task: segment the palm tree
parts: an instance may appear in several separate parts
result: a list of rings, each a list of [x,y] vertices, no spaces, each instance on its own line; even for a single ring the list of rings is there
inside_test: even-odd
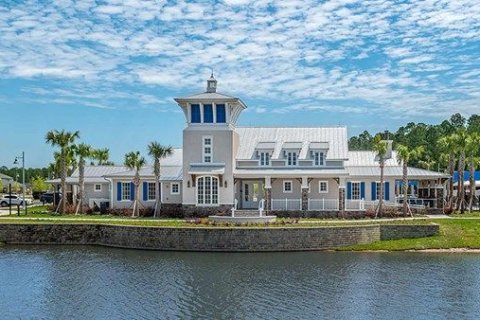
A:
[[[388,150],[388,141],[382,139],[381,135],[377,134],[374,139],[374,143],[373,148],[377,156],[379,161],[380,171],[380,190],[379,201],[376,212],[375,217],[382,217],[383,213],[383,209],[384,187],[384,170],[385,162]]]
[[[95,155],[95,151],[90,145],[83,143],[74,146],[73,149],[75,154],[78,158],[79,178],[79,185],[78,202],[76,212],[77,214],[79,209],[82,214],[84,212],[85,192],[84,176],[85,168],[85,163],[87,158],[93,158]]]
[[[94,157],[97,161],[97,165],[112,165],[113,163],[109,161],[109,149],[107,148],[103,148],[101,149],[95,149],[93,159]]]
[[[151,142],[148,146],[148,154],[153,157],[154,161],[155,186],[155,195],[156,199],[154,213],[154,217],[157,217],[161,209],[160,185],[160,163],[161,159],[165,158],[173,154],[173,150],[171,146],[167,147],[163,146],[157,142]]]
[[[71,151],[71,147],[76,139],[79,138],[79,131],[71,132],[66,132],[65,130],[57,131],[59,130],[48,131],[45,138],[47,143],[60,148],[59,158],[60,162],[60,173],[61,185],[63,196],[61,200],[62,209],[62,213],[66,213],[66,187],[67,165],[67,157]]]
[[[470,177],[469,178],[469,191],[470,195],[469,200],[469,212],[471,212],[473,208],[473,200],[475,196],[475,192],[476,188],[475,183],[475,169],[476,165],[479,161],[479,155],[480,147],[479,149],[480,134],[475,132],[471,132],[467,137],[466,143],[467,155],[467,159]]]
[[[438,142],[440,148],[446,157],[448,157],[447,166],[447,171],[449,175],[449,184],[447,196],[446,198],[449,208],[453,207],[452,201],[453,197],[453,178],[455,167],[455,161],[456,143],[454,135],[449,135],[439,139]]]
[[[134,204],[133,206],[132,217],[139,217],[139,207],[140,203],[139,198],[140,174],[139,173],[140,169],[146,164],[145,158],[141,156],[139,151],[136,152],[130,152],[125,155],[124,165],[131,170],[135,170],[135,175],[133,181],[132,181],[135,187]]]
[[[403,168],[403,178],[402,176],[403,184],[403,207],[402,211],[404,216],[407,216],[408,212],[408,162],[413,159],[419,158],[424,151],[424,147],[420,146],[413,149],[410,149],[406,146],[399,144],[396,149],[397,149],[397,160],[399,164],[402,164]]]
[[[460,128],[454,135],[453,133],[453,138],[455,142],[455,148],[459,157],[458,164],[458,171],[459,177],[457,193],[457,197],[456,210],[460,209],[460,212],[463,214],[465,210],[465,198],[464,179],[465,163],[467,147],[467,141],[468,133],[464,128]]]

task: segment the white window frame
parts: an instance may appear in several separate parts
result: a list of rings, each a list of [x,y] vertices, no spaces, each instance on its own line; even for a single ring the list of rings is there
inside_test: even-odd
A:
[[[147,200],[145,201],[155,201],[156,199],[156,192],[155,188],[156,186],[155,182],[147,182]],[[150,197],[150,190],[153,185],[154,194],[153,192],[153,198]]]
[[[205,163],[212,163],[213,161],[213,137],[211,136],[203,136],[202,139],[202,162]],[[205,152],[206,147],[207,148],[211,149],[209,153]],[[205,143],[207,139],[210,139],[210,144],[207,144]],[[210,160],[208,161],[204,161],[206,160],[205,157],[210,157]]]
[[[313,162],[314,166],[324,166],[326,165],[325,156],[325,152],[321,151],[314,151],[313,154]]]
[[[293,184],[292,180],[284,180],[283,183],[283,193],[293,193]],[[286,190],[286,184],[289,183],[290,185],[290,190]]]
[[[180,193],[180,183],[171,183],[170,193],[173,195],[179,195]],[[174,189],[173,186],[176,185],[177,187],[177,192],[174,192],[173,189]]]
[[[102,184],[94,184],[94,192],[101,192],[102,190]],[[98,188],[97,190],[97,186],[100,186],[99,190]]]
[[[196,188],[195,192],[196,198],[196,205],[200,207],[214,207],[219,206],[219,190],[220,186],[219,183],[219,179],[218,177],[206,175],[207,176],[200,176],[196,178]],[[199,180],[206,177],[210,177],[211,178],[210,191],[210,202],[208,203],[205,202],[206,197],[207,193],[206,192],[205,185],[203,185],[203,192],[202,196],[203,198],[203,202],[201,203],[199,202],[198,195]],[[217,188],[216,189],[216,202],[213,201],[213,197],[214,195],[213,191],[214,187],[214,183],[213,182],[215,178]]]
[[[286,157],[286,162],[287,166],[297,166],[298,162],[298,153],[295,151],[286,151],[287,159]]]
[[[349,182],[352,184],[352,199],[350,200],[361,200],[362,192],[362,183],[359,181],[353,181]],[[354,192],[353,194],[354,189],[353,187],[354,185],[358,185],[358,198],[354,197]]]
[[[380,198],[380,181],[375,181],[376,185],[376,189],[375,200],[379,200]],[[383,184],[384,190],[383,189],[384,193],[384,201],[387,201],[385,200],[386,194],[386,182],[385,180]]]
[[[271,159],[270,152],[266,151],[260,151],[259,154],[259,165],[262,166],[270,166],[271,162]]]
[[[132,201],[131,198],[131,186],[130,188],[131,182],[129,181],[130,182],[121,181],[121,190],[122,194],[121,195],[121,200],[119,201],[123,202]],[[125,194],[125,190],[128,190],[128,195],[127,200],[124,196]],[[125,188],[126,184],[129,187]]]
[[[318,187],[319,193],[326,193],[330,192],[327,190],[329,189],[328,186],[328,181],[326,180],[320,180],[318,183]],[[326,187],[325,191],[324,189],[323,191],[321,187],[322,183],[324,183]]]

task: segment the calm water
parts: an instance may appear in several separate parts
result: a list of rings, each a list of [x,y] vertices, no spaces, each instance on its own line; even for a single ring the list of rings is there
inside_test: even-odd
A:
[[[43,246],[39,247],[29,246],[0,248],[0,318],[5,319],[175,319],[320,319],[480,319],[480,255],[462,254],[375,253],[339,253],[319,252],[297,253],[184,253],[125,250],[96,247]]]

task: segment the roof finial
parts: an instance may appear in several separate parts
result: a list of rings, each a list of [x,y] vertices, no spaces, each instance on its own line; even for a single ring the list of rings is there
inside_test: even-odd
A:
[[[211,75],[210,79],[207,80],[207,88],[206,92],[212,93],[216,92],[217,82],[218,81],[214,78],[213,69],[212,67],[211,70]]]

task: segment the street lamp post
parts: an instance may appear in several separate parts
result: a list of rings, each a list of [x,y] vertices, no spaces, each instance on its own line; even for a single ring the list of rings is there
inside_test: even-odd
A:
[[[26,212],[26,194],[25,175],[25,154],[26,153],[22,152],[22,155],[15,158],[14,164],[18,164],[18,160],[21,159],[22,161],[22,182],[23,200],[23,207],[25,214]]]

